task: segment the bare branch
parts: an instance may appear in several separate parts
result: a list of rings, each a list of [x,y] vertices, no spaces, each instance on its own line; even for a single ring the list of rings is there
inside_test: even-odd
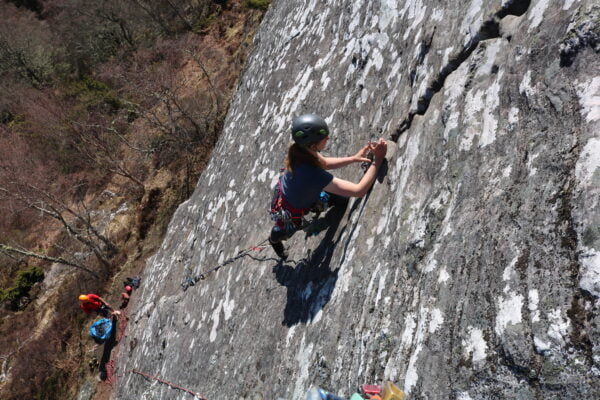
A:
[[[15,248],[2,243],[0,243],[0,252],[8,255],[11,254],[17,254],[28,257],[32,257],[38,259],[46,261],[58,263],[70,266],[88,273],[95,277],[96,279],[100,278],[95,272],[81,265],[71,261],[69,261],[61,257],[56,258],[22,249]]]
[[[190,54],[193,59],[196,63],[202,70],[207,79],[212,92],[215,98],[216,106],[216,112],[217,116],[221,111],[221,108],[219,96],[217,91],[208,72],[201,61],[198,56],[191,51],[189,50],[184,50],[189,54]]]

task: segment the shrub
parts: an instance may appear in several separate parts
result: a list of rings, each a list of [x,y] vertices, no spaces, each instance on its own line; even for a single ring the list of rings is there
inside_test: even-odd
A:
[[[15,310],[19,308],[19,305],[22,299],[28,296],[30,291],[34,284],[43,280],[44,276],[43,270],[40,267],[32,266],[18,272],[15,279],[12,287],[0,290],[0,303],[7,302],[9,307]]]
[[[245,0],[243,4],[248,8],[261,10],[265,12],[268,8],[271,2],[271,0]]]

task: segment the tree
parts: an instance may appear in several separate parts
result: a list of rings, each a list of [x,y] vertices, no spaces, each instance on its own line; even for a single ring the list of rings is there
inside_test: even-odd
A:
[[[27,144],[16,135],[10,133],[5,128],[0,130],[0,204],[5,220],[9,215],[14,217],[24,213],[30,218],[50,218],[57,225],[63,229],[67,236],[95,255],[98,260],[106,267],[110,266],[110,258],[116,254],[118,250],[112,241],[103,235],[95,225],[92,213],[82,200],[76,201],[71,204],[67,203],[63,188],[57,187],[62,192],[60,196],[52,192],[53,184],[47,171],[40,165],[23,157],[27,152]],[[56,256],[28,250],[23,246],[0,243],[0,252],[17,256],[33,257],[47,261],[58,262],[75,267],[97,276],[94,272],[77,261],[75,256],[70,261],[61,256]],[[69,249],[65,246],[62,250]],[[76,248],[71,254],[76,253]]]
[[[128,141],[119,117],[111,121],[85,122],[72,121],[73,137],[73,146],[76,154],[89,162],[91,167],[97,170],[124,177],[134,183],[143,196],[145,188],[142,180],[144,172],[141,157],[150,153],[150,149],[138,147]],[[137,160],[125,160],[121,155],[121,146],[125,146],[137,155]]]
[[[51,31],[29,12],[23,12],[17,9],[12,4],[0,3],[0,12],[3,17],[3,22],[0,26],[0,77],[5,76],[21,79],[36,87],[48,83],[60,71],[63,66],[59,61],[60,50],[54,45]]]

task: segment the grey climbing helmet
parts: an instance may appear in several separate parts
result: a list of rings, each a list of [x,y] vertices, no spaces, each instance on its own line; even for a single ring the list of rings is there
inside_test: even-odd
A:
[[[330,135],[329,134],[329,129],[327,123],[320,117],[314,114],[304,114],[293,119],[291,128],[292,138],[298,144],[305,146],[319,141]]]

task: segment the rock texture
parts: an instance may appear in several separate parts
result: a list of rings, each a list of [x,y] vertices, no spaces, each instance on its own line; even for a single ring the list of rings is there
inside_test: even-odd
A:
[[[532,1],[480,0],[453,2],[411,0],[275,1],[264,19],[213,158],[191,198],[177,210],[162,248],[146,267],[142,290],[134,294],[127,336],[121,348],[117,367],[122,375],[113,395],[114,399],[162,399],[189,398],[185,394],[127,371],[136,369],[193,390],[210,399],[301,399],[312,383],[346,396],[360,384],[392,380],[416,399],[600,399],[600,211],[600,64],[599,59],[600,7],[595,0]],[[382,183],[377,183],[369,197],[351,201],[345,214],[317,237],[306,239],[300,232],[290,242],[290,261],[280,264],[269,248],[238,259],[184,292],[179,285],[188,276],[210,268],[266,238],[271,227],[267,212],[271,186],[276,181],[289,140],[288,126],[293,115],[313,111],[327,117],[333,132],[327,152],[332,155],[352,154],[369,139],[381,136],[396,138],[399,150]],[[335,171],[335,175],[357,181],[362,175],[357,165]]]

